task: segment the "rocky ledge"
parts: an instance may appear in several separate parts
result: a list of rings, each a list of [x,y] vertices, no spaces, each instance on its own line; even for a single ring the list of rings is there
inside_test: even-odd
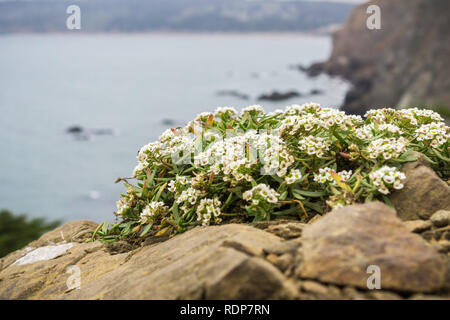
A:
[[[86,243],[97,223],[85,220],[74,221],[45,234],[38,240],[0,260],[0,299],[425,299],[450,299],[450,188],[448,183],[439,179],[423,160],[404,165],[403,170],[409,172],[405,188],[391,197],[398,208],[398,212],[379,201],[346,207],[312,219],[307,225],[293,220],[281,220],[258,222],[250,225],[232,224],[195,228],[160,243],[143,242],[138,248],[126,242],[107,244],[98,242]],[[73,266],[79,268],[79,287],[72,285]],[[374,272],[378,272],[381,288],[377,289],[370,286]]]

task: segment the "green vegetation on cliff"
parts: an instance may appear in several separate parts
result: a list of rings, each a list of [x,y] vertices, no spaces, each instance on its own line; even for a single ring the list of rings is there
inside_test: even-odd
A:
[[[53,221],[49,222],[42,218],[35,218],[30,220],[24,215],[15,215],[11,212],[7,210],[0,210],[0,258],[10,253],[23,247],[32,241],[37,239],[44,233],[54,229],[61,224],[59,221]]]

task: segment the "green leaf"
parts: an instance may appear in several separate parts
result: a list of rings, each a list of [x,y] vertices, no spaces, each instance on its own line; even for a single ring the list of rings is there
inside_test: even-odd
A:
[[[167,226],[169,227],[166,227],[162,229],[155,234],[155,237],[159,237],[162,236],[168,232],[171,227],[172,226]]]
[[[105,236],[107,233],[109,224],[106,222],[104,222],[102,228],[102,232]]]
[[[295,193],[308,197],[321,197],[327,195],[327,192],[323,191],[315,191],[299,190],[297,189],[292,192]]]
[[[180,218],[179,216],[178,205],[175,200],[174,203],[171,209],[170,210],[173,214],[176,222],[178,223],[178,222]]]
[[[434,154],[440,159],[445,162],[450,162],[450,159],[444,156],[438,151],[435,149],[433,149]]]
[[[323,213],[323,211],[320,205],[321,204],[314,203],[307,201],[303,201],[303,204],[304,206],[309,208],[321,214]]]
[[[384,195],[382,195],[383,200],[385,203],[387,205],[395,210],[395,206],[394,205],[388,197]]]
[[[140,237],[142,237],[146,235],[151,228],[152,226],[152,224],[147,224],[144,228],[140,235]]]
[[[242,187],[234,187],[236,188],[232,188],[231,191],[235,193],[238,197],[242,199],[243,196],[242,191]]]
[[[168,183],[167,181],[166,183],[159,188],[158,192],[155,197],[153,201],[158,201],[162,193],[166,187]]]
[[[295,198],[299,200],[303,200],[307,199],[305,198],[301,195],[295,191],[292,192],[294,197]]]

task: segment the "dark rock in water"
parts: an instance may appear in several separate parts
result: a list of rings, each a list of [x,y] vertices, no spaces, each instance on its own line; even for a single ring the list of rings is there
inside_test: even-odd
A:
[[[163,120],[162,118],[161,124],[168,126],[172,126],[175,125],[175,121],[171,119],[165,118]]]
[[[302,72],[307,72],[309,69],[310,68],[303,65],[293,65],[295,66],[290,66],[290,69],[293,69],[298,70]]]
[[[273,92],[269,94],[264,94],[258,97],[260,98],[257,99],[261,100],[278,101],[287,100],[294,97],[298,97],[302,95],[299,92],[295,91],[290,91],[283,93],[276,91]]]
[[[66,129],[67,134],[68,133],[73,134],[79,134],[83,132],[84,131],[83,127],[79,126],[72,126]]]
[[[66,133],[69,134],[73,135],[73,137],[77,140],[82,141],[86,141],[90,139],[92,135],[113,135],[115,134],[115,130],[110,128],[92,129],[86,129],[80,126],[73,126],[66,129]]]
[[[242,93],[236,90],[220,90],[222,91],[218,91],[217,94],[219,96],[230,96],[238,98],[243,100],[247,100],[250,98],[249,95]]]
[[[324,94],[324,91],[323,91],[319,89],[312,89],[309,94],[312,95],[320,95]]]

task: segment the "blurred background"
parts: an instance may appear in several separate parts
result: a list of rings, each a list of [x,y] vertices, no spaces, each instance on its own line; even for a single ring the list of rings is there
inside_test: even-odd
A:
[[[449,55],[449,0],[346,1],[206,0],[87,0],[83,1],[43,0],[0,0],[0,209],[5,209],[0,217],[0,226],[13,222],[14,213],[26,213],[30,220],[20,216],[21,223],[40,232],[62,222],[78,219],[89,219],[98,222],[114,220],[115,203],[124,187],[113,183],[116,178],[130,176],[136,162],[135,154],[141,146],[156,139],[164,129],[185,124],[202,111],[211,111],[220,106],[231,106],[238,109],[253,104],[262,104],[267,111],[312,101],[331,107],[362,114],[369,107],[427,104],[448,112],[450,96],[447,60]],[[366,25],[368,4],[381,6],[382,30],[369,30]],[[65,23],[70,16],[65,9],[76,4],[81,10],[81,29],[69,30]],[[37,229],[34,218],[44,217]]]

